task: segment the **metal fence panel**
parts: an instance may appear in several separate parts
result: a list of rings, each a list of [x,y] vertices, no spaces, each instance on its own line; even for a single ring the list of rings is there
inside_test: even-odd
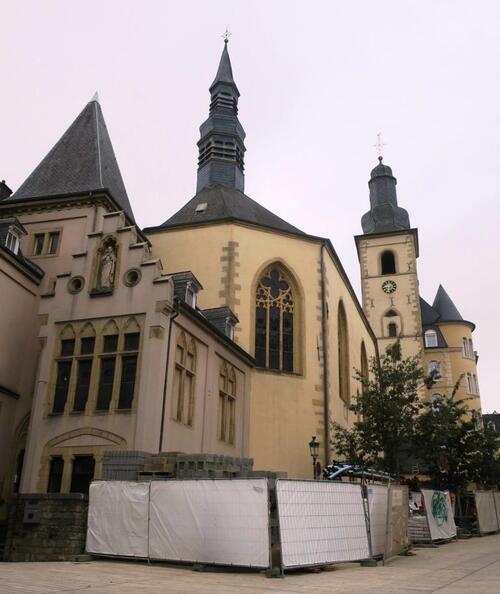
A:
[[[107,555],[137,557],[148,558],[148,526],[149,484],[123,481],[97,481],[90,484],[89,493],[89,505],[86,549],[87,553]]]
[[[494,496],[492,491],[475,491],[474,494],[479,528],[479,532],[482,534],[498,531],[500,529],[495,507],[495,503]]]
[[[219,480],[202,479],[198,480],[175,480],[152,482],[150,497],[150,557],[155,559],[267,568],[270,563],[268,489],[267,479],[249,479]]]
[[[380,556],[385,553],[386,537],[386,531],[388,515],[388,487],[384,485],[367,485],[367,489],[369,513],[370,526],[371,548],[372,556]]]
[[[424,500],[426,513],[430,532],[431,540],[444,540],[456,537],[457,533],[452,507],[450,495],[448,491],[443,491],[426,489],[422,489],[422,493]]]
[[[279,479],[276,483],[276,488],[281,546],[282,566],[286,568],[366,559],[370,556],[366,522],[360,484],[323,481],[291,480]]]

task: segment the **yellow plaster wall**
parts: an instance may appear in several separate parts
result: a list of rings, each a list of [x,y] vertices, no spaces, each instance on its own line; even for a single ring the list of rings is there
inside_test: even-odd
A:
[[[472,410],[479,410],[481,406],[479,395],[468,393],[466,376],[467,372],[477,376],[477,369],[475,359],[464,355],[462,344],[463,338],[472,339],[472,330],[469,324],[463,324],[459,322],[442,322],[438,324],[449,348],[437,349],[425,349],[424,356],[425,371],[430,361],[436,360],[441,362],[441,379],[427,392],[431,398],[436,392],[450,396],[457,380],[463,375],[459,389],[456,394],[455,399],[467,399],[468,405]]]
[[[168,271],[192,270],[205,288],[199,295],[198,304],[201,308],[229,305],[239,318],[234,339],[253,356],[255,295],[256,284],[261,273],[268,264],[278,261],[289,271],[296,283],[296,299],[295,320],[299,325],[299,373],[290,374],[261,370],[253,370],[250,412],[250,456],[255,459],[254,467],[261,469],[286,470],[290,476],[310,477],[312,473],[308,442],[314,434],[323,445],[320,449],[324,463],[324,419],[321,311],[320,262],[320,241],[282,234],[239,224],[219,224],[211,226],[173,230],[149,235],[153,245],[153,254],[162,258]],[[330,415],[343,424],[349,421],[338,395],[336,316],[339,298],[343,299],[348,321],[351,365],[359,367],[361,340],[364,340],[369,358],[375,353],[375,347],[349,292],[329,255],[325,252],[325,263],[327,282],[330,386]]]

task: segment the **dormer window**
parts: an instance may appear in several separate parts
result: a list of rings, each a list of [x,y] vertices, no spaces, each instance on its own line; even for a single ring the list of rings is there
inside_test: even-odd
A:
[[[427,330],[425,333],[424,337],[425,347],[428,348],[437,347],[438,343],[437,334],[435,330]]]
[[[228,337],[232,340],[234,340],[234,319],[231,317],[227,317],[225,321],[225,333],[227,337]]]
[[[185,300],[187,304],[194,308],[196,307],[196,293],[190,285],[189,282],[186,288],[186,295]]]
[[[5,245],[9,250],[15,254],[18,254],[19,250],[19,237],[17,233],[11,228],[10,228],[7,234],[5,242]]]

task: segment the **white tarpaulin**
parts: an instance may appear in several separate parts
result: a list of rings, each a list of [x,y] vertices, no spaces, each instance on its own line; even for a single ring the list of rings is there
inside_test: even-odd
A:
[[[367,487],[369,510],[372,556],[382,556],[385,552],[387,521],[388,512],[387,508],[388,504],[388,487],[383,485],[368,485]]]
[[[151,483],[150,500],[150,557],[159,560],[170,560],[267,568],[270,563],[267,479],[201,480],[175,480]]]
[[[493,495],[496,511],[498,524],[500,530],[500,492],[494,492]]]
[[[442,491],[426,489],[422,489],[422,493],[431,537],[431,540],[449,539],[455,537],[457,533],[456,526],[454,520],[450,495],[448,491]]]
[[[148,554],[148,525],[149,483],[140,483],[120,481],[98,481],[91,483],[89,491],[89,505],[86,549],[88,553],[108,555],[138,557],[146,558]]]
[[[282,561],[283,567],[295,567],[366,559],[370,556],[368,541],[366,522],[360,485],[347,483],[324,481],[290,480],[279,479],[276,483]]]
[[[479,527],[479,532],[482,534],[499,530],[499,525],[495,508],[495,503],[493,493],[492,491],[476,491],[474,494],[476,508]]]

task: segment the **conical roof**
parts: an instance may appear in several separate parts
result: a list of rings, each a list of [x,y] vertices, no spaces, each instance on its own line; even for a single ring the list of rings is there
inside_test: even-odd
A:
[[[133,213],[114,152],[99,102],[96,95],[86,106],[47,155],[19,188],[7,201],[24,200],[34,198],[42,198],[107,189],[120,206],[133,221]]]
[[[224,47],[220,60],[218,69],[214,80],[212,84],[209,89],[211,92],[214,86],[219,83],[228,84],[233,86],[237,89],[236,85],[233,78],[232,68],[228,50],[228,44],[226,40]]]
[[[440,321],[463,321],[462,317],[455,305],[441,284],[440,284],[432,306],[441,315]]]
[[[179,226],[195,225],[213,222],[232,220],[236,220],[295,234],[305,235],[302,231],[282,219],[256,202],[239,190],[221,185],[215,185],[206,187],[195,195],[191,200],[176,213],[156,229],[167,228]]]
[[[420,298],[420,303],[422,323],[423,326],[429,325],[433,324],[439,320],[440,316],[439,312],[435,310],[432,306],[421,297]]]

